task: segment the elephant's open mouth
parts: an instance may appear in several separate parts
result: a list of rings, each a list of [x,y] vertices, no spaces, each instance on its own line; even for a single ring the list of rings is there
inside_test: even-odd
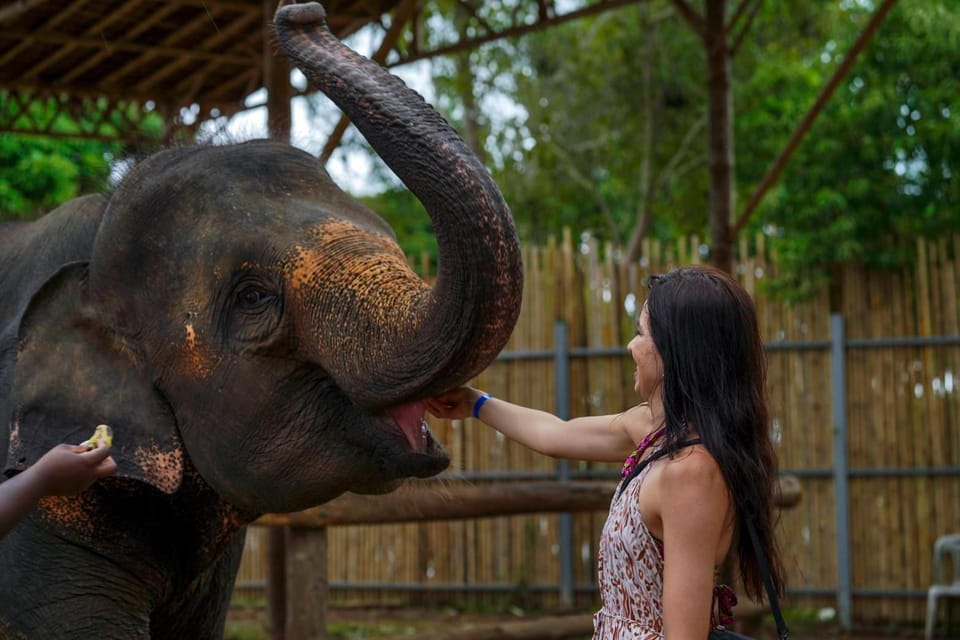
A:
[[[449,458],[443,448],[434,437],[425,421],[425,407],[423,402],[417,401],[388,408],[378,419],[393,440],[399,450],[395,449],[389,454],[380,459],[381,470],[388,478],[417,477],[429,477],[435,475],[445,469],[449,463]]]
[[[425,419],[425,405],[420,401],[391,407],[387,411],[390,420],[401,430],[414,453],[427,453],[429,445],[436,445]]]

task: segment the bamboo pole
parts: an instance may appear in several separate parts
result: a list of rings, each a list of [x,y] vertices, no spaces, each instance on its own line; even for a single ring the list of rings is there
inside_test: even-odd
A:
[[[913,444],[916,455],[913,466],[924,466],[930,464],[933,457],[931,429],[927,427],[926,417],[929,412],[929,389],[928,378],[933,368],[930,348],[921,346],[919,356],[920,369],[917,373],[915,388],[923,396],[916,398],[917,420],[912,424],[918,427],[914,432]],[[935,535],[933,529],[933,522],[935,517],[933,500],[928,486],[920,477],[913,481],[915,488],[915,503],[917,507],[917,536],[912,540],[914,557],[918,559],[929,557]],[[916,295],[916,303],[919,335],[925,337],[933,334],[930,302],[931,288],[929,267],[928,246],[923,240],[917,240],[917,258],[915,268],[917,286]],[[915,572],[907,582],[910,587],[921,588],[919,581],[914,578]],[[928,559],[924,564],[929,565]]]
[[[894,429],[911,424],[912,410],[912,386],[909,381],[909,363],[911,359],[911,350],[891,350],[891,369],[894,373],[892,392],[894,403]],[[906,292],[908,281],[905,273],[900,272],[891,277],[893,284],[891,288],[892,335],[908,335],[908,321],[907,310],[910,304]],[[891,525],[907,534],[914,526],[915,519],[910,508],[910,490],[905,479],[898,478],[893,481],[896,487],[893,499],[898,499],[899,507],[897,520],[891,521]],[[894,553],[894,558],[901,560],[899,568],[893,574],[900,585],[906,582],[904,575],[906,571],[908,551],[903,540],[899,540]],[[912,465],[912,455],[905,447],[897,446],[894,459],[898,466],[904,467]],[[896,603],[894,613],[900,620],[906,609],[905,603]]]
[[[888,348],[878,352],[873,368],[880,381],[874,388],[875,405],[879,411],[874,417],[880,427],[882,459],[881,466],[899,466],[896,394],[888,392],[895,386],[895,362],[892,349]],[[871,309],[876,322],[872,335],[880,337],[895,335],[893,325],[894,306],[891,302],[889,291],[894,288],[886,286],[893,280],[892,276],[884,279],[882,283],[875,279],[871,283],[872,298]],[[886,478],[879,481],[882,486],[883,509],[878,518],[880,525],[876,529],[880,532],[898,529],[901,518],[900,488],[896,478]],[[884,554],[879,563],[882,577],[880,584],[885,587],[893,587],[901,581],[897,574],[902,572],[904,568],[891,554]],[[886,598],[880,602],[879,614],[889,619],[893,619],[895,603]]]

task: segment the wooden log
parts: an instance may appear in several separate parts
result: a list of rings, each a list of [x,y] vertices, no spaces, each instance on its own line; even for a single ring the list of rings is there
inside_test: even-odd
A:
[[[544,482],[517,482],[456,487],[447,486],[430,489],[402,490],[387,495],[369,495],[345,494],[323,505],[301,512],[286,514],[266,514],[255,522],[259,525],[290,525],[310,527],[356,524],[373,524],[473,518],[544,512],[579,511],[608,508],[615,485],[608,482]]]
[[[418,640],[560,640],[568,638],[580,638],[591,635],[593,631],[592,614],[572,614],[570,615],[541,617],[535,619],[487,624],[462,629],[417,635]],[[410,636],[384,637],[380,640],[394,640],[409,639]]]
[[[551,481],[534,481],[399,491],[392,494],[376,495],[345,494],[323,505],[304,511],[286,514],[265,514],[253,524],[267,526],[294,526],[312,528],[339,525],[447,520],[548,512],[575,512],[607,509],[617,483],[582,481],[561,482]],[[791,508],[799,502],[802,492],[799,480],[792,476],[780,476],[780,489],[777,504],[782,508]]]
[[[778,490],[775,499],[775,505],[781,509],[790,509],[798,505],[802,497],[803,491],[799,479],[795,476],[783,474],[778,477]]]

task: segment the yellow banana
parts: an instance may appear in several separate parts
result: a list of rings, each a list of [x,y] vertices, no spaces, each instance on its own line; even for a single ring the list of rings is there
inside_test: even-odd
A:
[[[89,451],[102,445],[105,446],[112,446],[113,435],[111,427],[105,424],[100,424],[95,429],[93,436],[81,445],[86,447]]]

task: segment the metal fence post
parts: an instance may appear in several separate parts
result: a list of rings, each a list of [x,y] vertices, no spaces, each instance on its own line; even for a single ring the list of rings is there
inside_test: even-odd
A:
[[[569,365],[570,354],[567,342],[567,324],[561,320],[555,322],[554,364],[556,385],[555,412],[559,418],[566,420],[570,418],[570,378]],[[565,607],[573,604],[573,517],[571,513],[561,513],[559,519],[560,549],[560,597]],[[557,479],[561,482],[570,481],[570,466],[568,460],[559,460],[557,464]]]
[[[835,500],[835,518],[838,586],[837,594],[838,619],[843,630],[851,630],[851,561],[849,511],[849,474],[846,381],[846,349],[844,319],[842,314],[834,313],[830,315],[831,395],[833,430],[833,473]]]

